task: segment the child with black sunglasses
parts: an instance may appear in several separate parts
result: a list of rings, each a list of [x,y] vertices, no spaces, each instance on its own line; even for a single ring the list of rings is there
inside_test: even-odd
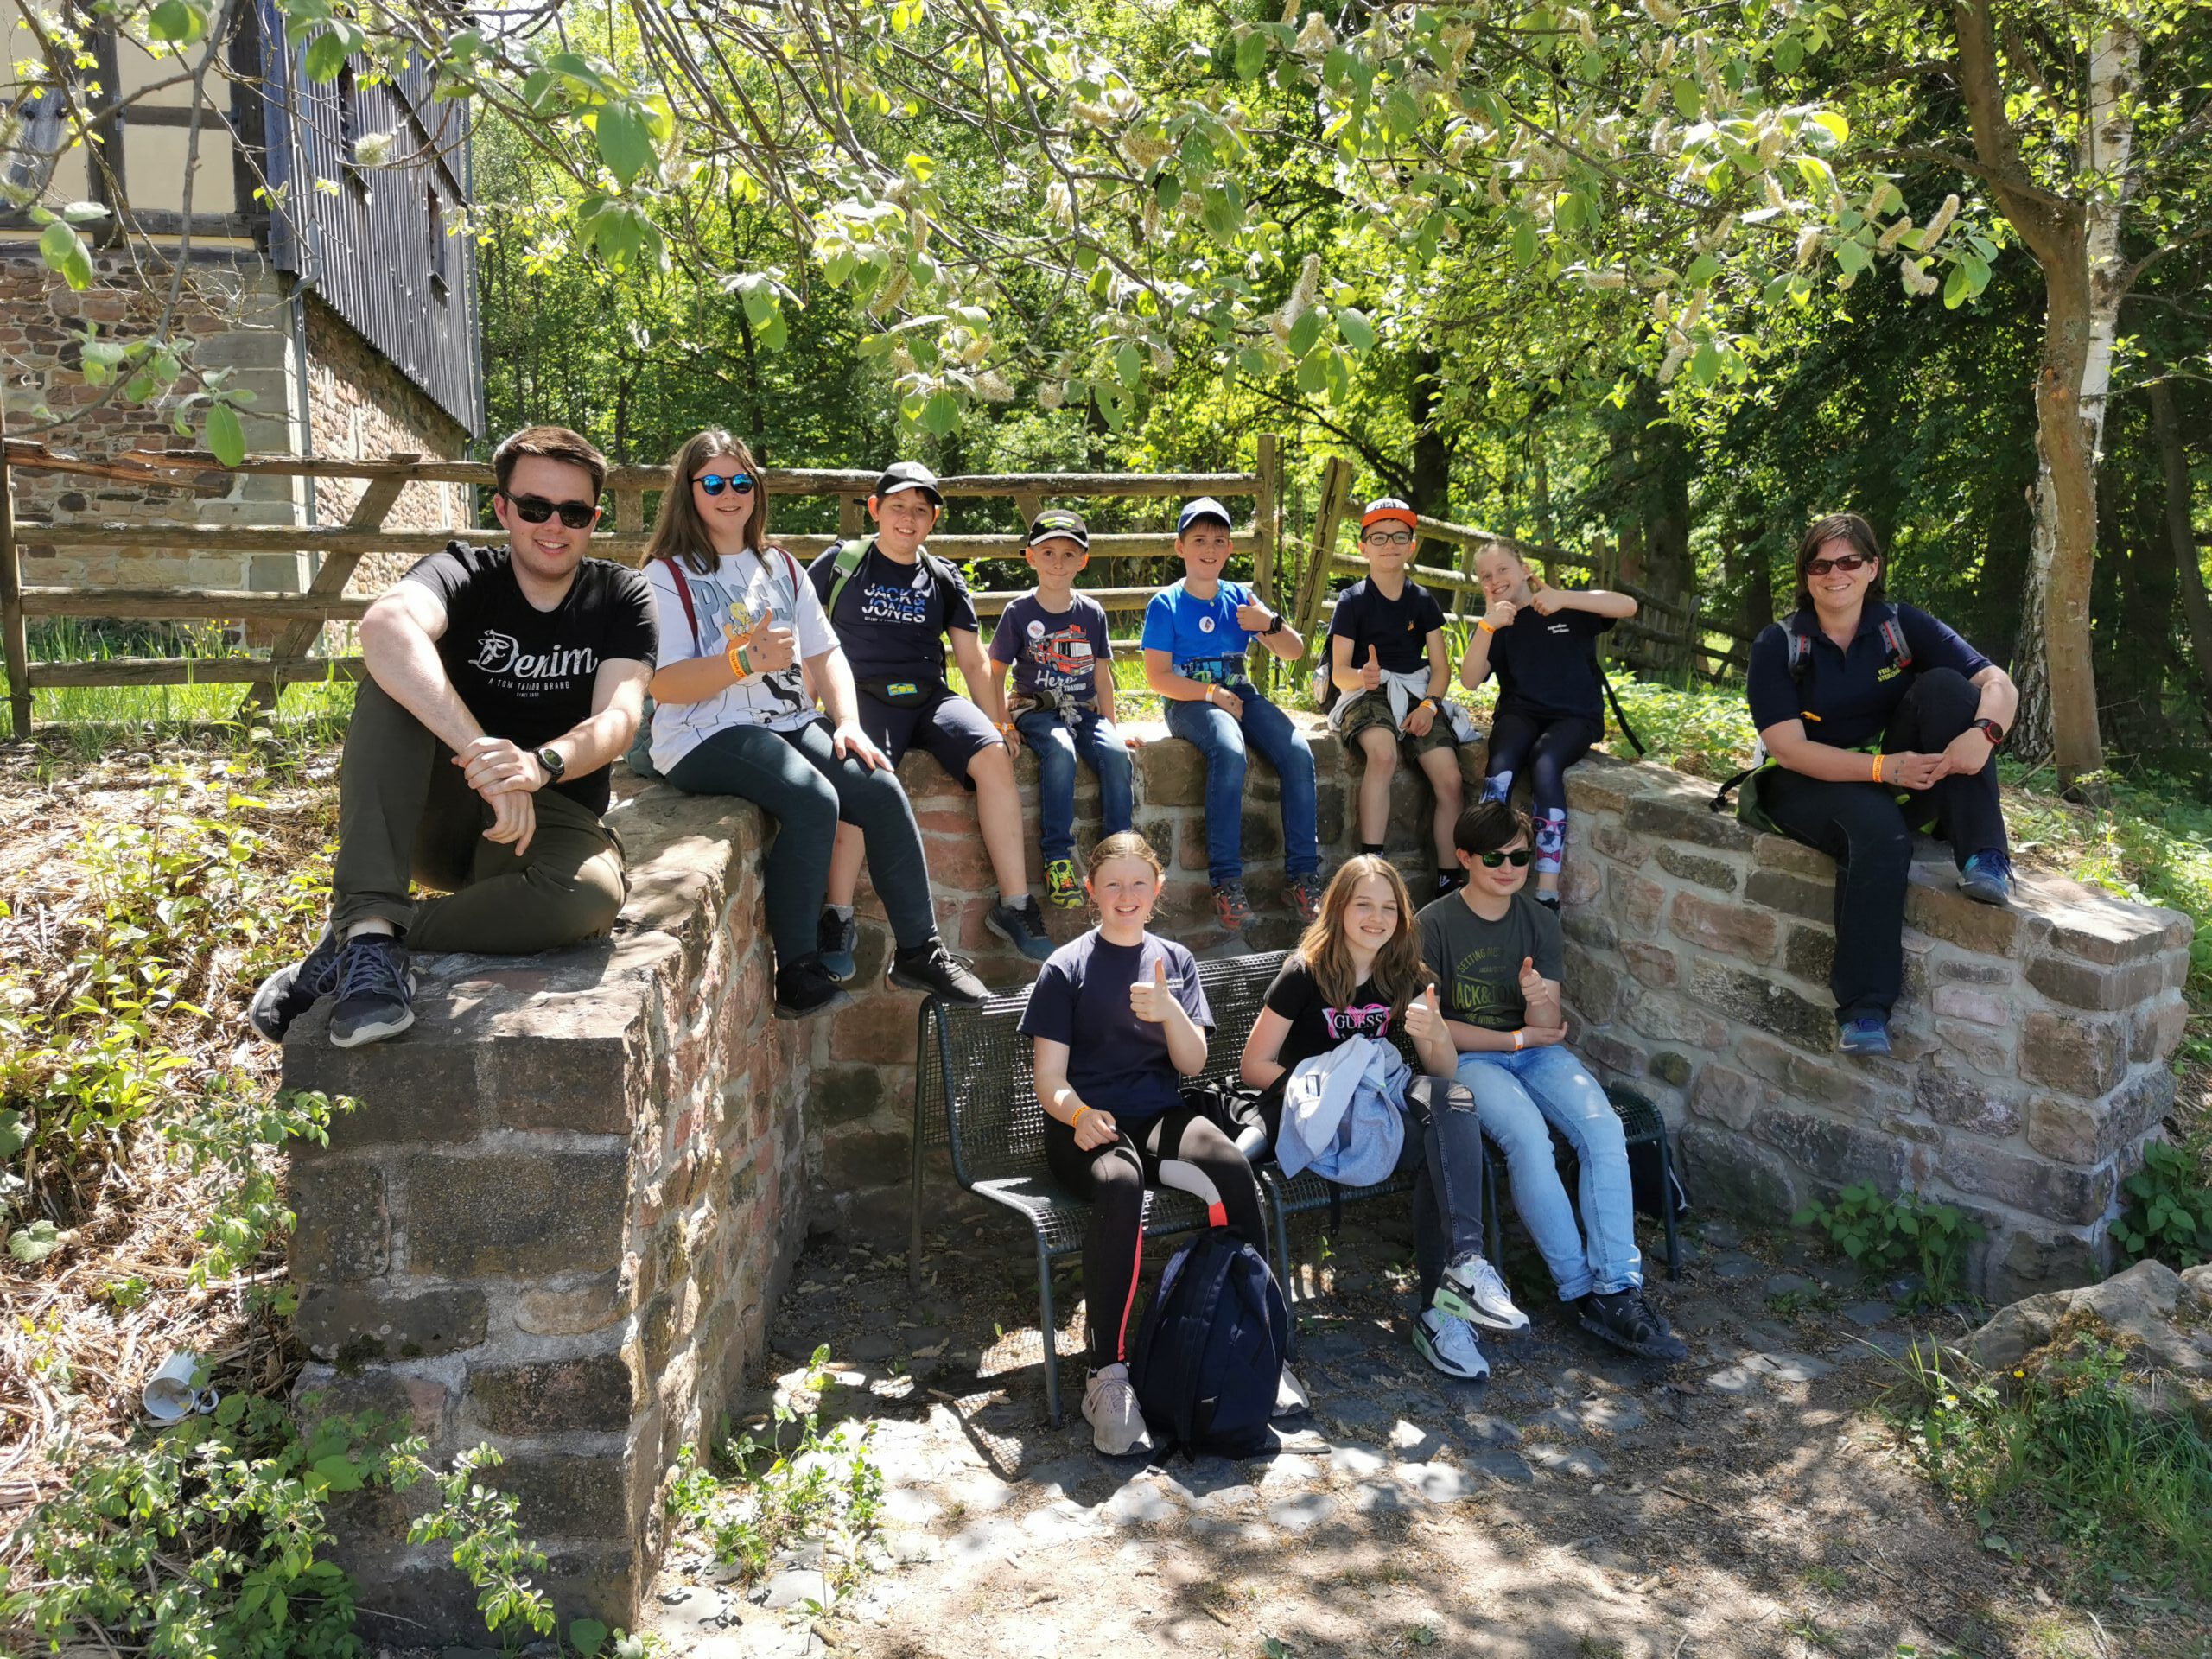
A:
[[[1561,996],[1563,945],[1559,917],[1525,892],[1535,837],[1528,819],[1501,800],[1469,806],[1455,828],[1455,855],[1469,878],[1464,887],[1425,907],[1417,918],[1423,958],[1436,974],[1446,1024],[1459,1056],[1457,1079],[1472,1090],[1483,1131],[1505,1155],[1515,1206],[1552,1274],[1560,1295],[1588,1329],[1616,1345],[1646,1357],[1673,1361],[1687,1357],[1687,1347],[1644,1299],[1624,1132],[1602,1089],[1567,1047]],[[1566,1140],[1579,1162],[1579,1194],[1571,1204],[1558,1172],[1551,1140],[1554,1128]]]

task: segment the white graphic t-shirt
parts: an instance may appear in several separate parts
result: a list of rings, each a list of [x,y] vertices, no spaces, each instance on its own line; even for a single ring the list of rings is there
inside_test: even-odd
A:
[[[681,578],[689,584],[697,628],[688,622],[677,575],[667,560],[650,560],[645,572],[657,609],[660,630],[659,665],[724,652],[731,639],[747,632],[760,616],[772,609],[777,625],[794,628],[799,658],[817,656],[837,644],[814,591],[781,550],[772,547],[765,560],[749,552],[719,558],[714,574],[702,575],[687,567]],[[786,669],[732,685],[701,702],[683,704],[655,703],[651,756],[655,767],[664,774],[710,734],[734,724],[759,725],[779,731],[795,730],[817,716],[798,660]]]

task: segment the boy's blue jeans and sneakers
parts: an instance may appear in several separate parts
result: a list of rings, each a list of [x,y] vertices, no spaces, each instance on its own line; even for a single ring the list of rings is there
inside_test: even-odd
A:
[[[1316,767],[1308,741],[1288,716],[1247,680],[1227,686],[1243,703],[1241,720],[1212,702],[1167,701],[1164,715],[1170,734],[1194,744],[1205,760],[1206,832],[1209,877],[1224,925],[1241,926],[1249,917],[1242,890],[1243,813],[1248,753],[1255,751],[1276,769],[1280,780],[1286,876],[1300,913],[1311,918],[1319,898]]]
[[[1074,907],[1084,903],[1082,883],[1074,864],[1074,800],[1078,757],[1092,769],[1099,779],[1101,807],[1098,839],[1130,830],[1134,813],[1133,761],[1128,748],[1112,723],[1090,707],[1067,712],[1036,707],[1017,715],[1014,723],[1022,741],[1036,757],[1039,779],[1039,840],[1046,864],[1046,900],[1061,907]]]

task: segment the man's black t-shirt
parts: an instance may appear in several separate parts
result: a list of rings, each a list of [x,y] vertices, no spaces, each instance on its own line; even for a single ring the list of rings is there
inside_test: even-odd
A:
[[[1390,1033],[1392,1007],[1389,999],[1379,994],[1371,980],[1360,983],[1344,1005],[1331,1006],[1313,972],[1302,958],[1294,953],[1287,957],[1264,995],[1265,1006],[1290,1022],[1276,1058],[1283,1066],[1294,1069],[1302,1061],[1326,1053],[1348,1039],[1359,1036],[1386,1039]]]
[[[563,601],[551,611],[539,611],[524,596],[505,549],[474,546],[458,540],[412,566],[404,577],[435,593],[445,607],[448,624],[436,647],[457,695],[487,734],[534,749],[564,734],[590,715],[597,671],[607,660],[629,659],[652,665],[658,644],[652,593],[641,574],[606,560],[584,558]],[[608,766],[550,785],[597,815],[605,812],[611,794]]]
[[[1329,630],[1332,638],[1343,637],[1351,641],[1351,667],[1365,667],[1370,646],[1376,651],[1380,668],[1391,672],[1414,672],[1427,664],[1427,634],[1444,626],[1444,614],[1437,600],[1418,583],[1408,582],[1397,600],[1389,599],[1376,588],[1371,579],[1363,579],[1345,589],[1338,599]]]
[[[882,555],[871,537],[861,563],[844,586],[830,619],[856,681],[907,683],[926,691],[944,683],[944,658],[942,637],[950,627],[980,633],[980,625],[967,588],[956,569],[925,556],[909,566]],[[835,548],[818,556],[808,568],[808,575],[826,607],[836,581]],[[943,569],[950,580],[940,581],[936,570]]]
[[[1512,624],[1491,636],[1489,664],[1499,680],[1498,714],[1514,713],[1541,720],[1579,717],[1603,725],[1604,709],[1595,638],[1612,629],[1615,619],[1578,609],[1563,609],[1545,617],[1532,606],[1520,609]]]

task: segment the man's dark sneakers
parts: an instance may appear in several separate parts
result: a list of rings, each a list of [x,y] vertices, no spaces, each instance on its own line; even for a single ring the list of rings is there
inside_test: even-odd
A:
[[[818,957],[807,957],[788,964],[777,971],[774,1014],[777,1019],[796,1020],[830,1013],[852,1004],[853,999],[825,969]]]
[[[405,1031],[416,1020],[412,1002],[416,978],[407,948],[397,938],[382,934],[364,934],[347,941],[338,959],[336,969],[336,1004],[330,1017],[329,1035],[334,1046],[351,1047],[385,1039]]]
[[[336,989],[338,963],[343,945],[328,925],[307,957],[273,973],[259,984],[249,1005],[248,1018],[255,1031],[269,1041],[281,1044],[291,1023],[322,997]]]
[[[817,925],[817,960],[822,969],[839,984],[849,983],[857,972],[855,954],[857,943],[857,918],[842,918],[835,910],[825,907]]]
[[[1656,1311],[1650,1307],[1639,1287],[1612,1293],[1589,1293],[1575,1303],[1582,1326],[1623,1350],[1649,1359],[1672,1363],[1688,1358],[1688,1347]]]
[[[966,960],[951,953],[935,935],[925,944],[895,950],[886,976],[893,985],[936,995],[950,1001],[970,1005],[982,1002],[990,993]]]
[[[1020,906],[1000,904],[991,908],[984,917],[986,926],[1031,960],[1041,962],[1050,957],[1055,946],[1046,931],[1042,910],[1033,896],[1027,896]]]

